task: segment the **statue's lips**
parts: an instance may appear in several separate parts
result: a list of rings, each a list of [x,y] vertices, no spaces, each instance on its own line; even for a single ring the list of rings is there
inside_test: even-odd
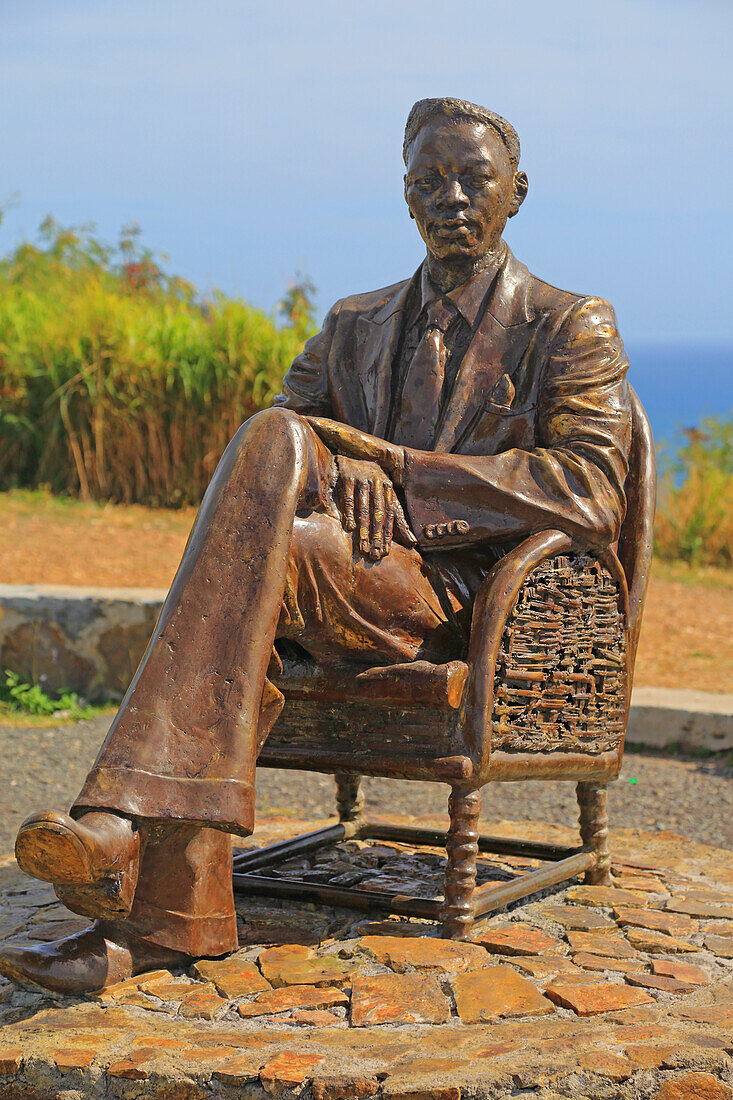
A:
[[[434,221],[431,226],[432,232],[445,236],[449,236],[453,237],[460,236],[464,236],[471,232],[474,227],[474,223],[459,219],[453,219],[446,221]]]

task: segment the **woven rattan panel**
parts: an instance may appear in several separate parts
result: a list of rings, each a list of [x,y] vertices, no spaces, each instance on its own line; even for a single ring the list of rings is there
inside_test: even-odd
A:
[[[595,754],[616,748],[623,736],[625,712],[625,635],[617,583],[608,570],[592,557],[579,554],[554,558],[536,567],[526,579],[504,630],[496,672],[492,729],[492,748],[512,752],[574,751]]]

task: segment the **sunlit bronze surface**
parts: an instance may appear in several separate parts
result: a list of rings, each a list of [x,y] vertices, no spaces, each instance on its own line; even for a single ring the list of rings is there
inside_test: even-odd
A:
[[[535,277],[512,255],[501,234],[528,192],[515,132],[503,119],[471,104],[444,100],[416,103],[407,124],[405,197],[428,254],[411,279],[338,302],[288,372],[275,406],[244,423],[225,453],[209,487],[152,639],[72,813],[78,819],[95,809],[128,816],[143,836],[139,882],[125,927],[155,944],[191,954],[219,954],[235,948],[229,833],[249,835],[254,821],[256,762],[339,771],[342,785],[350,772],[441,779],[452,786],[445,933],[463,937],[470,931],[480,786],[493,779],[577,778],[583,835],[593,860],[572,857],[600,882],[607,874],[603,795],[620,764],[631,676],[648,570],[655,471],[647,423],[625,380],[628,362],[609,302],[559,290]],[[576,617],[566,648],[537,675],[527,629],[541,616],[538,639],[560,630],[553,607],[524,597],[548,567]],[[583,726],[586,703],[578,684],[605,701],[615,718],[611,732]],[[535,741],[516,705],[528,693],[545,716],[542,736]],[[602,654],[587,651],[586,615],[602,625]],[[359,777],[340,799],[342,818],[354,817]],[[571,596],[573,583],[599,593],[589,612]],[[527,649],[523,665],[513,665],[512,646]]]

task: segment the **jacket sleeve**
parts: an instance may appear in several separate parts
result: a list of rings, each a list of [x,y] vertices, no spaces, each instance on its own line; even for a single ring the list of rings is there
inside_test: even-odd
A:
[[[411,523],[421,548],[439,550],[482,543],[518,540],[542,529],[559,528],[583,544],[606,548],[617,539],[626,508],[624,486],[628,468],[631,416],[626,399],[625,374],[629,366],[611,305],[600,298],[584,298],[575,304],[564,318],[550,347],[540,390],[537,426],[537,446],[531,450],[514,448],[490,457],[407,451],[403,489]]]
[[[274,405],[290,409],[302,415],[331,415],[331,403],[327,374],[327,365],[338,314],[343,301],[339,301],[330,310],[320,331],[306,342],[302,352],[295,359],[284,377],[282,392],[274,399]]]

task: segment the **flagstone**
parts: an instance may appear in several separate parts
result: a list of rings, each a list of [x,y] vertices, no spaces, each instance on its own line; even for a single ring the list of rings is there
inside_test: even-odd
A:
[[[220,1064],[213,1071],[212,1076],[223,1084],[230,1085],[244,1085],[259,1078],[260,1071],[266,1056],[264,1051],[259,1053],[255,1052],[239,1053]]]
[[[580,970],[568,957],[548,955],[539,957],[527,956],[510,957],[510,964],[514,967],[541,980],[549,976],[579,974]]]
[[[554,906],[544,909],[542,915],[572,931],[601,932],[615,933],[618,931],[616,923],[604,915],[595,912],[587,907],[572,905]]]
[[[554,1012],[553,1006],[532,982],[517,973],[515,969],[507,965],[499,965],[486,970],[455,976],[451,982],[455,998],[457,1011],[464,1023],[477,1023],[505,1017],[549,1015]]]
[[[626,982],[633,986],[680,994],[693,991],[697,986],[667,976],[643,973],[635,975],[631,974],[626,976]]]
[[[343,960],[334,956],[319,956],[308,946],[293,944],[268,948],[258,956],[258,964],[263,975],[273,988],[291,985],[300,985],[345,984],[362,968],[360,964]]]
[[[325,1060],[323,1055],[311,1054],[294,1051],[284,1050],[272,1057],[262,1068],[260,1072],[260,1080],[263,1087],[269,1094],[274,1094],[286,1088],[294,1088],[302,1085],[309,1076],[312,1069]]]
[[[733,920],[733,904],[725,905],[725,899],[715,900],[705,900],[688,895],[681,897],[674,896],[665,902],[664,908],[669,911],[688,915],[692,917],[727,920]]]
[[[550,999],[563,1007],[572,1009],[578,1016],[585,1017],[654,1003],[653,999],[642,990],[618,983],[599,983],[595,985],[581,985],[565,982],[561,979],[557,979],[546,987],[545,992]]]
[[[357,976],[353,979],[351,1005],[351,1026],[361,1027],[373,1024],[444,1023],[450,1018],[450,1006],[438,983],[434,978],[416,974],[382,974],[369,976]],[[473,974],[481,974],[487,971],[478,971]]]
[[[289,986],[262,992],[252,1001],[238,1005],[237,1011],[241,1017],[246,1019],[264,1015],[276,1014],[299,1008],[320,1009],[336,1006],[348,1006],[350,997],[339,988],[334,986],[316,987],[309,985],[305,986]]]
[[[369,1097],[375,1096],[379,1090],[379,1082],[376,1076],[361,1074],[355,1075],[337,1074],[322,1077],[314,1076],[311,1085],[313,1100],[364,1100]]]
[[[686,915],[646,908],[638,908],[620,907],[614,910],[614,915],[619,925],[623,927],[632,926],[663,932],[672,935],[689,935],[698,932],[699,924]]]
[[[478,944],[424,937],[364,936],[355,944],[358,951],[400,973],[412,970],[454,973],[478,969],[491,965],[485,949]]]
[[[733,1089],[722,1081],[707,1072],[692,1072],[681,1075],[677,1074],[663,1083],[654,1095],[653,1100],[731,1100],[733,1096]]]
[[[708,974],[698,966],[673,960],[654,958],[651,962],[652,972],[657,975],[670,977],[689,984],[699,986],[707,986],[712,981]]]
[[[631,959],[636,958],[636,952],[623,937],[607,933],[583,932],[570,932],[566,933],[572,954],[583,952],[601,955],[608,958],[623,959]]]
[[[2,1047],[0,1050],[0,1075],[10,1075],[16,1073],[21,1067],[23,1063],[23,1052],[22,1048],[16,1047]]]
[[[643,928],[628,927],[625,932],[627,939],[631,945],[641,951],[648,953],[696,953],[700,949],[693,944],[661,932]]]
[[[566,894],[567,901],[580,905],[593,907],[614,908],[624,905],[642,907],[648,904],[648,898],[642,893],[614,887],[595,885],[582,885],[569,888]]]
[[[727,936],[706,935],[704,939],[705,947],[720,958],[733,959],[733,937]]]
[[[93,1062],[98,1053],[98,1049],[87,1049],[71,1047],[53,1051],[53,1060],[58,1070],[63,1074],[76,1069],[88,1068]]]
[[[642,973],[646,968],[646,964],[641,960],[611,959],[595,953],[579,952],[573,955],[573,961],[576,966],[588,971],[608,971],[623,974]]]
[[[204,981],[213,982],[220,995],[229,998],[239,998],[272,988],[270,983],[262,974],[254,962],[234,957],[218,960],[199,960],[191,969],[193,974]]]
[[[504,926],[488,929],[474,940],[492,954],[528,956],[544,955],[548,953],[564,954],[564,947],[556,937],[535,926],[520,922],[514,922]]]
[[[228,1001],[217,994],[212,984],[212,989],[200,989],[188,995],[182,1000],[178,1011],[180,1016],[187,1018],[214,1020],[223,1014],[228,1006]]]

